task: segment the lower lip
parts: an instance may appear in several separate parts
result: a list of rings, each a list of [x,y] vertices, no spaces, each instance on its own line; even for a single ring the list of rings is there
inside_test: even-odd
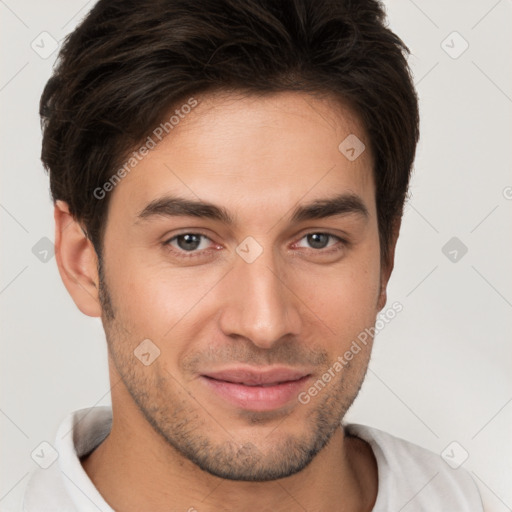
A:
[[[220,396],[232,404],[240,408],[257,411],[272,410],[284,406],[292,400],[296,400],[301,389],[309,379],[309,375],[294,381],[290,381],[270,386],[249,386],[241,384],[218,380],[205,376],[201,376],[202,381]]]

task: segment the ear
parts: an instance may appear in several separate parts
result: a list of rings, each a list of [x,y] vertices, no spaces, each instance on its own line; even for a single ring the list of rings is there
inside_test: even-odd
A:
[[[69,212],[69,206],[63,201],[58,200],[55,204],[54,212],[55,226],[55,256],[61,278],[67,290],[77,306],[84,314],[94,317],[101,317],[101,308],[99,300],[99,282],[97,268],[97,256],[93,245],[83,231],[81,226]]]
[[[393,269],[394,267],[394,261],[396,245],[398,238],[401,225],[401,217],[396,217],[393,222],[392,233],[392,238],[390,242],[389,252],[389,256],[387,264],[381,268],[381,275],[380,290],[377,305],[377,310],[381,311],[384,307],[387,301],[387,285]]]

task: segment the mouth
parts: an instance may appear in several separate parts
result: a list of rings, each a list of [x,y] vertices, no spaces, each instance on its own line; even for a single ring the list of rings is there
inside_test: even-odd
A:
[[[284,368],[272,368],[260,371],[248,368],[239,368],[206,373],[200,376],[203,383],[213,392],[223,400],[238,408],[257,411],[273,410],[284,406],[297,399],[298,395],[312,375],[304,371]]]

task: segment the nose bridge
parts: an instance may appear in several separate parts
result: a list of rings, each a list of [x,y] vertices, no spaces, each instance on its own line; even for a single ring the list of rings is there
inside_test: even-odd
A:
[[[229,298],[225,305],[225,309],[222,316],[222,327],[226,335],[238,335],[243,336],[262,348],[269,348],[285,335],[297,335],[300,327],[300,319],[296,301],[293,294],[287,287],[286,281],[279,275],[278,268],[281,263],[275,255],[271,247],[263,249],[262,245],[255,241],[247,239],[238,246],[233,269],[229,274]]]

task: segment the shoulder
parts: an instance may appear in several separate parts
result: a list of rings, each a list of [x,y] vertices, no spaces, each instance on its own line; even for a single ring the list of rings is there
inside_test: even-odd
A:
[[[75,510],[73,503],[69,500],[67,494],[62,477],[59,473],[57,465],[54,465],[47,469],[37,468],[31,471],[5,498],[1,503],[0,512],[56,512],[64,510],[71,511]]]
[[[367,442],[371,447],[377,462],[379,479],[377,499],[373,511],[378,512],[386,510],[401,509],[420,511],[434,510],[438,512],[457,510],[459,512],[483,512],[482,500],[475,482],[467,470],[461,467],[451,468],[440,455],[413,443],[372,427],[358,424],[343,425],[346,435],[355,436]]]
[[[80,463],[80,457],[94,449],[106,436],[110,430],[112,419],[111,407],[101,406],[79,410],[69,414],[61,423],[56,435],[53,449],[55,457],[46,464],[34,469],[17,484],[0,503],[0,512],[72,512],[78,510],[91,510],[92,505],[95,511],[113,512],[93,484]]]

